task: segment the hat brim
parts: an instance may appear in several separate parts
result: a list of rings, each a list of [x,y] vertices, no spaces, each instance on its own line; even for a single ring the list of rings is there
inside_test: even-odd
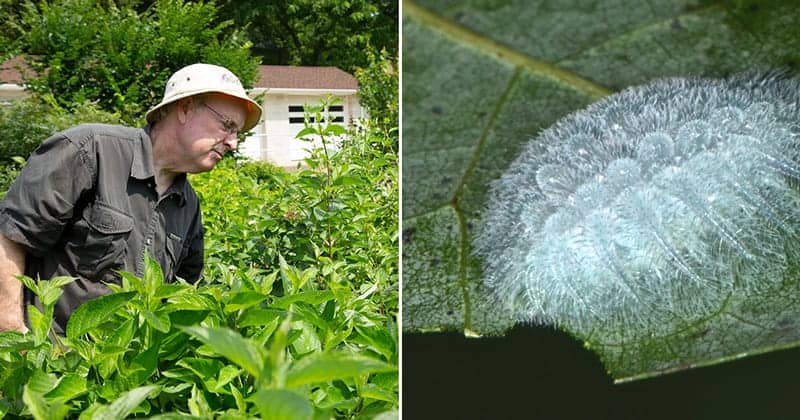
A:
[[[229,91],[217,89],[201,89],[192,91],[186,91],[176,95],[166,98],[160,103],[148,110],[145,116],[147,122],[151,124],[156,111],[164,106],[182,99],[206,93],[213,93],[222,94],[235,99],[242,101],[245,106],[246,116],[244,124],[241,131],[245,132],[250,130],[258,124],[262,114],[262,108],[257,102],[245,95]]]

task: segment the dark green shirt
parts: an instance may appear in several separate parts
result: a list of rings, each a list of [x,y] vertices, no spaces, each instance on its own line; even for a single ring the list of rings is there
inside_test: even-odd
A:
[[[69,316],[79,305],[92,298],[109,293],[109,288],[101,282],[121,283],[116,270],[132,272],[139,276],[143,275],[145,251],[161,264],[167,282],[179,277],[194,283],[200,277],[203,265],[203,232],[198,197],[183,173],[175,179],[172,186],[160,196],[156,191],[151,142],[147,129],[93,124],[78,126],[56,134],[44,141],[32,155],[0,204],[0,233],[25,247],[27,253],[25,274],[33,278],[49,279],[58,276],[72,276],[78,279],[64,288],[64,293],[56,305],[54,325],[57,332],[63,333]],[[39,304],[32,292],[25,290],[25,304]]]

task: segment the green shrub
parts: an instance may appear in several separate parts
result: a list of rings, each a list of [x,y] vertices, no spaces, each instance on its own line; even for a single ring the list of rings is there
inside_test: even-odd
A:
[[[16,175],[18,167],[12,160],[16,157],[26,159],[41,142],[53,134],[57,132],[77,124],[90,122],[115,124],[121,122],[118,115],[100,110],[95,104],[87,102],[75,104],[69,109],[61,107],[51,98],[41,99],[34,97],[23,100],[16,101],[6,106],[0,106],[0,167],[2,171],[0,178],[0,191],[6,191]]]
[[[385,49],[378,53],[368,50],[369,65],[365,68],[358,68],[355,74],[359,82],[359,101],[369,112],[370,119],[376,123],[379,127],[387,131],[398,126],[399,104],[398,96],[399,86],[399,75],[396,57],[392,57]]]
[[[18,41],[20,49],[29,54],[41,77],[29,82],[31,89],[39,93],[51,93],[61,105],[94,101],[103,109],[119,113],[126,122],[140,124],[147,109],[159,102],[167,79],[173,72],[186,65],[197,62],[225,65],[248,86],[256,75],[258,61],[250,56],[249,43],[237,32],[229,28],[230,22],[216,23],[216,9],[213,3],[187,2],[180,0],[159,0],[151,7],[140,13],[129,7],[117,7],[114,2],[98,2],[91,0],[51,0],[36,2],[26,2],[19,25],[21,36]]]
[[[296,269],[285,264],[266,275],[251,275],[196,287],[185,283],[164,284],[158,263],[148,258],[143,279],[124,272],[122,285],[112,285],[113,293],[88,302],[77,309],[67,323],[66,336],[49,338],[54,304],[60,295],[60,287],[72,281],[68,276],[40,282],[24,278],[24,284],[41,298],[43,308],[30,307],[31,331],[24,336],[17,332],[0,332],[0,416],[46,418],[120,418],[161,415],[167,418],[221,418],[275,418],[300,419],[371,416],[397,407],[396,331],[375,330],[365,317],[365,310],[357,298],[341,291],[319,290],[311,279],[314,271]],[[285,297],[271,295],[274,282],[282,282]]]
[[[287,175],[285,169],[274,165],[268,162],[245,160],[238,164],[238,171],[241,175],[248,176],[262,183],[270,181],[275,177],[282,177]]]
[[[306,162],[309,169],[291,174],[263,163],[224,161],[213,171],[189,177],[202,201],[206,241],[206,267],[199,285],[163,284],[159,266],[150,259],[142,279],[123,272],[122,284],[110,286],[116,293],[88,302],[76,310],[67,326],[66,337],[49,338],[53,306],[68,278],[37,281],[25,279],[26,286],[40,296],[44,308],[28,308],[32,331],[25,336],[15,332],[0,332],[0,417],[69,418],[117,418],[149,416],[219,418],[396,418],[399,392],[398,296],[398,168],[394,140],[381,129],[370,128],[346,134],[343,148],[333,156],[317,149]],[[343,129],[318,126],[303,131],[310,136],[322,135],[325,141]]]

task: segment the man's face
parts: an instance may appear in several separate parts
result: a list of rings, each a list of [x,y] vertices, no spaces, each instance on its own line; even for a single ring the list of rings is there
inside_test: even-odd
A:
[[[236,148],[238,143],[237,133],[243,125],[246,117],[245,109],[241,102],[226,97],[222,95],[212,95],[207,97],[204,102],[197,101],[180,110],[185,121],[181,134],[178,139],[176,146],[175,156],[183,172],[195,173],[209,171],[221,160],[226,153]]]

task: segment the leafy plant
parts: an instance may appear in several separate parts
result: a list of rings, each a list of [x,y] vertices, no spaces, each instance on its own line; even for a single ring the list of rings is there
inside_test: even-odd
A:
[[[67,326],[67,337],[57,337],[50,329],[54,304],[61,294],[59,287],[73,280],[69,277],[37,282],[23,277],[24,284],[42,299],[43,311],[30,306],[31,332],[25,336],[16,332],[0,332],[0,413],[58,419],[80,413],[80,418],[123,418],[129,415],[186,414],[205,417],[240,413],[271,418],[279,411],[289,418],[310,418],[314,415],[330,416],[347,411],[368,411],[376,405],[386,408],[397,402],[392,390],[385,388],[385,374],[396,374],[396,363],[381,356],[380,347],[345,340],[331,341],[323,334],[346,315],[329,309],[336,306],[335,293],[313,290],[313,283],[297,283],[294,268],[286,265],[268,275],[250,278],[233,288],[223,284],[195,286],[184,283],[164,284],[159,264],[149,258],[143,279],[124,272],[121,286],[111,286],[115,293],[85,303],[75,311]],[[288,292],[283,298],[270,295],[272,285],[279,274]]]
[[[113,293],[82,305],[72,314],[63,338],[51,332],[52,308],[68,278],[36,281],[24,277],[23,282],[44,302],[43,308],[28,308],[32,330],[25,336],[15,332],[0,332],[0,416],[44,418],[116,418],[150,416],[163,419],[181,417],[302,419],[307,418],[393,418],[398,414],[398,329],[397,158],[381,130],[368,129],[344,134],[343,148],[334,154],[315,153],[307,162],[310,168],[293,174],[261,163],[225,161],[214,171],[190,177],[203,202],[206,235],[206,270],[200,284],[163,283],[160,266],[148,258],[143,278],[122,272],[120,285],[110,285]],[[327,130],[322,133],[340,134],[340,129]]]
[[[355,75],[359,82],[359,102],[368,110],[371,120],[376,122],[378,126],[388,130],[398,126],[399,114],[399,102],[398,98],[399,88],[399,75],[397,58],[392,56],[384,49],[379,52],[368,52],[369,64],[365,67],[356,70]]]
[[[68,107],[61,107],[54,98],[48,95],[41,97],[34,97],[14,102],[7,106],[0,107],[0,169],[0,190],[5,191],[17,175],[18,169],[42,141],[56,132],[81,123],[119,123],[120,119],[119,115],[100,110],[95,103],[87,102],[72,104]]]
[[[335,0],[285,0],[266,2],[255,0],[225,0],[220,2],[222,15],[237,22],[237,26],[243,27],[258,53],[264,54],[264,63],[299,65],[335,66],[347,71],[353,71],[357,67],[366,65],[368,51],[372,49],[387,49],[396,56],[398,47],[398,0],[357,0],[344,2]]]
[[[232,70],[246,86],[253,80],[258,62],[250,56],[249,44],[237,31],[229,29],[230,21],[217,21],[215,4],[177,0],[160,0],[141,13],[128,6],[119,7],[113,2],[98,2],[87,0],[54,0],[38,2],[26,1],[18,23],[20,35],[17,48],[28,54],[39,76],[28,82],[30,89],[38,93],[50,93],[62,106],[94,100],[100,108],[117,113],[128,123],[141,121],[145,110],[160,100],[167,78],[176,70],[191,63],[204,62],[223,65]]]

